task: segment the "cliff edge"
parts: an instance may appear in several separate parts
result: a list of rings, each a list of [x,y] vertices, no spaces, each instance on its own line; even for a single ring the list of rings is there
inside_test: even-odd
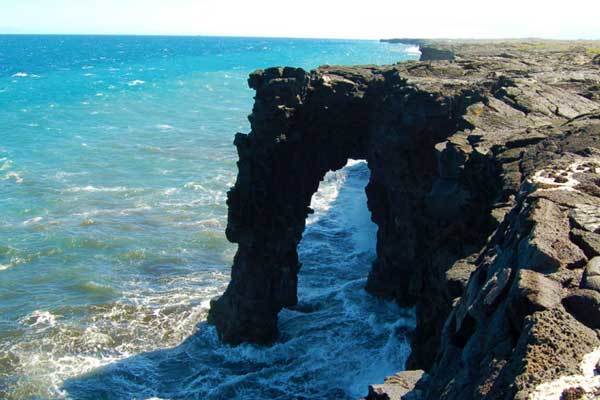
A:
[[[389,66],[336,67],[327,65],[310,72],[295,68],[271,68],[253,73],[248,81],[256,93],[249,134],[237,134],[235,140],[239,156],[237,182],[228,195],[229,217],[226,237],[239,245],[227,291],[211,303],[209,319],[225,342],[271,343],[277,336],[277,312],[297,303],[298,246],[311,200],[326,172],[343,167],[349,158],[367,160],[372,175],[366,190],[373,221],[378,225],[376,258],[365,289],[374,295],[396,300],[401,306],[416,306],[417,322],[408,369],[419,370],[388,379],[386,384],[371,388],[370,398],[441,399],[526,399],[569,388],[590,394],[600,387],[600,378],[586,366],[593,364],[600,345],[600,99],[600,68],[594,42],[478,42],[452,43],[427,41],[427,46],[451,56],[439,61],[408,62]],[[578,377],[562,384],[554,382],[562,376]]]

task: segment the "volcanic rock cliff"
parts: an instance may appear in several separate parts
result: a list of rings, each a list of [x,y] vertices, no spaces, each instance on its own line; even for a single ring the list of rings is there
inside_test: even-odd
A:
[[[376,258],[365,289],[373,295],[396,300],[401,306],[416,306],[417,324],[407,369],[427,371],[401,374],[371,389],[370,398],[445,399],[535,399],[543,384],[565,375],[580,375],[583,356],[600,347],[600,250],[600,69],[586,43],[470,43],[428,43],[449,60],[405,63],[387,66],[322,67],[310,72],[295,68],[272,68],[253,73],[248,81],[256,93],[249,134],[237,134],[235,141],[239,156],[237,182],[228,195],[229,217],[226,237],[239,245],[232,270],[231,282],[223,296],[212,302],[209,319],[226,343],[269,343],[277,337],[277,313],[297,303],[298,245],[302,235],[311,200],[326,172],[343,167],[349,158],[367,160],[372,175],[366,190],[373,221],[378,225]],[[580,389],[591,393],[599,378]]]

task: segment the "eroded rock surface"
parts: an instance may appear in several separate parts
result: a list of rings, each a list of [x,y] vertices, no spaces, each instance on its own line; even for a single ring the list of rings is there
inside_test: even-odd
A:
[[[365,289],[372,294],[396,300],[402,306],[416,306],[417,321],[408,368],[428,371],[404,399],[525,399],[541,384],[562,374],[576,374],[583,356],[600,345],[597,334],[600,292],[594,289],[596,272],[590,260],[600,252],[600,101],[598,97],[600,70],[584,47],[528,48],[526,44],[487,46],[470,43],[452,47],[453,61],[411,62],[388,66],[338,67],[325,66],[310,72],[293,68],[273,68],[253,73],[248,82],[257,92],[249,134],[236,135],[239,172],[236,185],[228,194],[229,218],[226,237],[239,245],[233,266],[231,283],[222,297],[212,302],[209,317],[224,341],[269,343],[277,337],[277,312],[297,303],[298,243],[302,236],[311,198],[327,171],[341,168],[349,158],[366,159],[372,174],[366,190],[373,221],[378,225],[377,254]]]

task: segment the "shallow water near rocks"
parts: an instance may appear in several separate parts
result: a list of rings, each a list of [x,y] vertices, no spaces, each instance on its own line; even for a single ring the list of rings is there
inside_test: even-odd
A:
[[[345,169],[329,174],[312,200],[314,210],[300,247],[301,270],[298,307],[280,313],[280,340],[270,348],[244,345],[233,348],[219,343],[213,328],[204,323],[210,300],[226,288],[235,247],[225,239],[227,189],[235,182],[237,157],[232,142],[235,131],[247,132],[253,93],[246,85],[247,74],[255,69],[275,65],[292,65],[311,68],[321,64],[391,63],[417,57],[406,46],[366,41],[215,38],[0,36],[0,281],[0,398],[15,399],[41,398],[108,399],[133,398],[265,399],[357,398],[372,383],[401,368],[409,352],[406,333],[414,324],[412,313],[367,295],[363,289],[374,253],[375,226],[370,222],[364,190],[369,174],[365,162],[352,161]]]

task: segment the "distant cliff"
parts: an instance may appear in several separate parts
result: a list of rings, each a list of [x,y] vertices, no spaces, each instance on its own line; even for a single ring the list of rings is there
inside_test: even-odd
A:
[[[578,375],[583,357],[600,346],[600,240],[600,68],[582,42],[489,42],[439,43],[432,54],[452,54],[451,61],[411,62],[379,67],[323,67],[310,72],[294,68],[273,68],[253,73],[248,81],[256,93],[249,134],[237,134],[235,141],[239,156],[237,182],[228,195],[229,217],[227,238],[240,246],[234,260],[231,283],[222,297],[212,302],[209,317],[224,341],[268,343],[277,337],[277,312],[297,303],[298,246],[309,210],[310,201],[327,171],[341,168],[349,158],[366,159],[372,174],[366,190],[373,221],[378,225],[376,257],[365,290],[374,295],[395,300],[402,306],[416,306],[417,322],[408,369],[427,371],[401,374],[371,389],[370,398],[445,399],[527,399],[543,389],[539,385],[565,375]],[[582,390],[593,391],[593,382]],[[429,41],[419,46],[437,46]]]

